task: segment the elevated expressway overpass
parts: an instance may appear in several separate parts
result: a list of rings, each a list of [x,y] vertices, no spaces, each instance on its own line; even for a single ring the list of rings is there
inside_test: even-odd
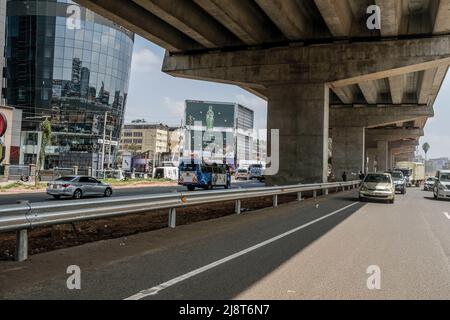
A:
[[[268,129],[280,129],[280,152],[279,173],[267,180],[269,184],[320,182],[327,179],[329,137],[332,137],[332,161],[334,175],[339,179],[343,171],[353,175],[366,168],[382,171],[390,168],[397,156],[407,159],[412,157],[428,118],[434,116],[433,105],[448,69],[450,61],[450,0],[173,0],[78,0],[79,3],[167,49],[162,71],[175,76],[237,85],[268,100]],[[370,5],[378,5],[381,11],[381,29],[368,30],[367,20],[371,15],[366,12]]]

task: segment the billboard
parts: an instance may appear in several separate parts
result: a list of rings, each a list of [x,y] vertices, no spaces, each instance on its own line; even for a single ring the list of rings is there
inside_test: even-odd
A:
[[[215,102],[195,101],[189,100],[186,101],[185,118],[185,122],[187,126],[194,126],[196,122],[201,122],[203,127],[207,130],[216,130],[224,128],[234,128],[235,116],[235,103],[221,103]]]

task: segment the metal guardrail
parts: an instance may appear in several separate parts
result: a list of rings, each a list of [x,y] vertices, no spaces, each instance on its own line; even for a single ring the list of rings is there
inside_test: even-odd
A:
[[[93,199],[70,202],[61,202],[57,203],[53,202],[33,203],[23,202],[19,204],[0,207],[0,232],[17,232],[16,241],[16,261],[23,261],[27,259],[28,253],[28,230],[36,228],[119,216],[163,209],[169,209],[168,226],[174,229],[176,225],[176,208],[190,206],[228,201],[236,201],[236,214],[241,214],[241,200],[272,196],[274,208],[278,205],[278,196],[286,194],[297,194],[297,200],[302,201],[302,192],[308,192],[313,191],[313,196],[317,198],[317,191],[323,190],[326,196],[329,189],[343,190],[353,188],[359,185],[360,181],[316,184],[253,188],[249,189],[235,189],[219,191],[187,192],[177,192],[144,196],[130,196],[105,199]]]

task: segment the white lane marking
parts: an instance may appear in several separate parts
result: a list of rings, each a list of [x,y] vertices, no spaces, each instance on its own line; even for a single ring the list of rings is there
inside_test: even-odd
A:
[[[347,206],[315,220],[314,220],[296,228],[265,241],[253,246],[231,255],[185,274],[163,283],[157,286],[142,291],[123,300],[139,300],[149,296],[153,296],[157,294],[161,291],[177,284],[181,282],[218,266],[235,259],[246,254],[268,245],[276,241],[286,237],[303,229],[316,223],[328,218],[341,212],[359,203],[358,201]]]
[[[447,218],[448,219],[450,220],[450,214],[447,212],[443,212],[443,213]]]

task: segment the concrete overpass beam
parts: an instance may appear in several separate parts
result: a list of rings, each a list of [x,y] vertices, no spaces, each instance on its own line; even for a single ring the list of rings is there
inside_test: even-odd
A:
[[[346,38],[350,36],[353,19],[353,13],[348,0],[315,0],[315,2],[332,35],[338,38]]]
[[[418,103],[421,104],[427,104],[431,102],[432,96],[432,89],[434,80],[437,73],[437,68],[431,68],[433,69],[429,69],[422,71],[419,79],[418,94],[417,92],[418,99]]]
[[[430,17],[432,22],[433,28],[433,34],[445,34],[450,32],[450,0],[432,0],[430,3]]]
[[[132,0],[136,3],[185,34],[207,48],[210,48],[240,44],[241,42],[229,31],[194,3],[186,1],[168,0]]]
[[[228,29],[246,44],[253,45],[270,41],[277,40],[276,29],[263,13],[252,1],[230,0],[192,0],[205,11],[212,16]]]
[[[408,105],[392,106],[388,105],[362,106],[355,105],[355,107],[339,107],[333,106],[330,110],[330,127],[333,128],[339,126],[357,127],[357,126],[369,128],[389,125],[401,122],[408,122],[420,118],[434,117],[434,111],[432,106],[422,105]]]
[[[365,81],[358,84],[362,92],[364,97],[366,100],[368,104],[377,104],[378,98],[378,89],[376,83],[376,81]]]
[[[355,93],[352,86],[345,86],[347,87],[332,88],[333,91],[344,104],[352,104],[354,101]]]
[[[202,49],[201,45],[175,28],[165,22],[153,14],[145,10],[135,3],[124,0],[76,0],[77,3],[90,9],[110,20],[115,22],[128,29],[167,49],[172,52],[176,52],[188,50]]]
[[[296,0],[285,0],[281,1],[265,0],[254,0],[271,19],[289,40],[298,40],[307,38],[312,32],[311,22],[302,12]]]
[[[335,178],[340,182],[343,174],[345,171],[349,180],[358,180],[360,171],[365,172],[365,127],[332,127],[332,171]]]
[[[400,29],[403,9],[402,4],[402,0],[394,0],[396,1],[388,0],[376,0],[375,4],[379,6],[381,10],[382,17],[381,22],[381,33],[382,37],[393,37],[398,36]]]
[[[308,84],[304,85],[292,84],[281,84],[268,87],[268,135],[270,139],[270,130],[279,129],[280,138],[279,149],[279,170],[276,175],[267,177],[267,185],[281,185],[303,183],[318,183],[327,182],[329,123],[329,88],[324,84]],[[268,154],[271,155],[271,144],[269,140],[268,147]]]
[[[392,101],[393,104],[397,104],[397,105],[402,103],[404,94],[405,86],[405,78],[402,74],[397,76],[389,77],[389,83]]]

